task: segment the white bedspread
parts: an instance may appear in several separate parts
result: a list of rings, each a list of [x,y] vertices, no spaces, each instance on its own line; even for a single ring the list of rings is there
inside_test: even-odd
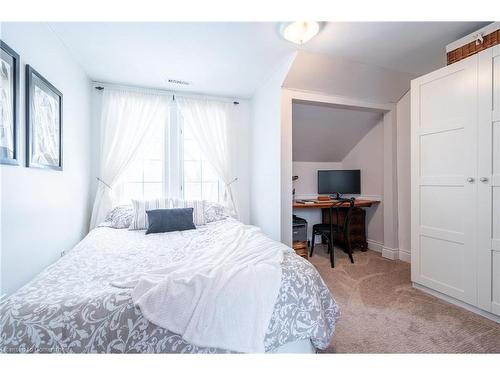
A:
[[[217,237],[217,242],[197,243],[196,237],[186,245],[185,253],[187,257],[164,268],[144,274],[130,275],[113,281],[113,286],[133,288],[132,299],[147,319],[153,323],[181,335],[183,339],[196,345],[219,348],[241,352],[264,352],[264,340],[281,284],[281,262],[283,258],[283,252],[292,251],[288,247],[267,237],[256,227],[244,225],[235,221],[225,227]]]

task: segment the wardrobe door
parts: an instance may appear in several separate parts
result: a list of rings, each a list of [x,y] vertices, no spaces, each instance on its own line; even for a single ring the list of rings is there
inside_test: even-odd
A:
[[[412,281],[471,304],[477,304],[476,253],[475,249],[477,173],[477,74],[478,68],[476,55],[441,69],[412,81],[411,91],[412,159],[412,246],[411,253]]]
[[[479,121],[478,178],[478,307],[500,315],[500,45],[479,53]]]

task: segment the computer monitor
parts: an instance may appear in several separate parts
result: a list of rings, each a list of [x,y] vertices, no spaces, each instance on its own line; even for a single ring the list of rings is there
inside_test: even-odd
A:
[[[361,194],[360,170],[318,170],[318,194]]]

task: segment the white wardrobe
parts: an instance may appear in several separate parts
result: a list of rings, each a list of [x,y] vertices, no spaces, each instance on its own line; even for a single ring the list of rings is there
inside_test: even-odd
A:
[[[411,201],[412,222],[411,255],[411,272],[414,285],[495,319],[500,313],[500,45],[411,81],[412,162]]]

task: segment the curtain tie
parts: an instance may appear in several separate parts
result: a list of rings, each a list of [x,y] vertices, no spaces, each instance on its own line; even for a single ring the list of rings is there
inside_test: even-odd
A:
[[[111,186],[106,183],[101,179],[98,177],[96,177],[97,180],[109,189],[112,190]]]
[[[227,183],[224,182],[226,188],[224,192],[224,198],[225,202],[227,200],[227,196],[228,190],[232,189],[231,188],[231,185],[238,180],[238,177],[235,177],[234,179]],[[231,200],[232,198],[232,193],[230,191],[231,196]]]
[[[232,184],[238,180],[238,177],[236,177],[228,183],[226,183],[227,188],[228,187]]]

